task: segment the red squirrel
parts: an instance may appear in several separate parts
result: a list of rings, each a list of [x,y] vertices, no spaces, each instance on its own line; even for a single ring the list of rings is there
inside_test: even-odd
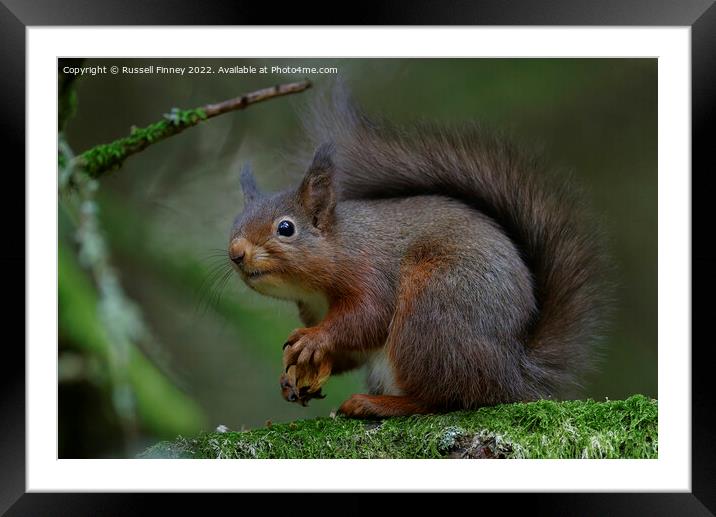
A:
[[[304,326],[290,333],[284,346],[280,386],[284,399],[305,405],[308,400],[323,396],[321,389],[330,375],[366,366],[368,393],[352,395],[338,410],[348,417],[377,418],[475,408],[480,406],[564,396],[592,364],[607,305],[603,277],[605,262],[598,231],[586,216],[581,201],[567,181],[551,174],[537,158],[521,153],[513,143],[474,124],[451,128],[421,123],[405,127],[369,118],[345,96],[338,95],[317,118],[311,133],[318,147],[301,183],[295,188],[272,194],[261,193],[248,166],[240,174],[245,207],[234,223],[227,251],[233,266],[250,288],[266,295],[296,302]]]

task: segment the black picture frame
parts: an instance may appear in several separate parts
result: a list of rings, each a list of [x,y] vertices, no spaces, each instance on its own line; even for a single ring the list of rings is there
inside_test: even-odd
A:
[[[3,186],[8,191],[2,204],[6,250],[1,256],[6,290],[3,317],[6,328],[18,328],[25,308],[25,280],[17,271],[32,275],[25,262],[25,227],[17,223],[24,210],[24,170],[25,108],[25,28],[35,25],[278,25],[302,23],[309,25],[466,25],[691,26],[692,44],[692,483],[692,493],[606,494],[510,494],[510,505],[527,506],[532,514],[617,515],[713,515],[716,510],[716,432],[712,423],[710,342],[714,333],[707,333],[711,294],[716,290],[716,256],[707,240],[696,236],[713,234],[711,209],[705,202],[716,166],[716,159],[708,129],[716,113],[716,7],[713,0],[507,0],[432,2],[421,0],[398,2],[362,2],[353,9],[321,2],[285,4],[278,8],[269,2],[166,0],[143,2],[132,0],[39,0],[0,0],[0,116]],[[17,339],[6,339],[0,366],[0,513],[11,515],[81,514],[125,514],[143,507],[145,494],[30,494],[25,492],[25,354]],[[373,496],[352,495],[353,502],[342,507],[358,512],[371,510]],[[490,495],[480,494],[482,508]],[[48,430],[48,440],[54,440],[54,430]],[[418,496],[409,500],[421,504]],[[24,342],[25,326],[20,333]]]

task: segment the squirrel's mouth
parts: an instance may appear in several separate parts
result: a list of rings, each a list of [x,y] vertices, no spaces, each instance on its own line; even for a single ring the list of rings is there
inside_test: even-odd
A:
[[[248,280],[255,280],[271,273],[271,271],[269,270],[254,270],[250,271],[244,271],[245,278]]]

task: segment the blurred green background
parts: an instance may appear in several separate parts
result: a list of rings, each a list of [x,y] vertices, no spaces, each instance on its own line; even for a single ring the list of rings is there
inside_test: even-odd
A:
[[[130,157],[121,169],[99,180],[98,216],[113,266],[129,299],[133,300],[153,339],[117,344],[98,313],[99,290],[78,259],[77,218],[72,212],[73,193],[59,197],[59,377],[59,440],[61,457],[130,457],[155,440],[226,426],[234,430],[331,413],[348,394],[361,390],[362,372],[331,378],[324,390],[328,396],[306,408],[284,402],[278,391],[282,344],[289,331],[300,325],[294,305],[257,295],[231,275],[223,288],[216,281],[233,219],[243,206],[238,179],[240,164],[250,159],[261,187],[271,191],[293,186],[303,171],[293,163],[303,140],[300,112],[335,75],[254,74],[250,75],[93,75],[75,80],[76,109],[63,135],[75,154],[126,135],[132,126],[142,127],[158,120],[173,107],[194,108],[275,84],[309,78],[315,87],[297,95],[278,98],[212,119]],[[528,147],[543,149],[553,167],[572,174],[584,188],[607,231],[616,271],[617,292],[615,313],[600,372],[586,379],[585,397],[620,399],[636,392],[657,397],[657,60],[645,59],[87,59],[82,66],[237,66],[334,66],[365,109],[397,121],[421,119],[449,122],[475,119],[510,132]]]

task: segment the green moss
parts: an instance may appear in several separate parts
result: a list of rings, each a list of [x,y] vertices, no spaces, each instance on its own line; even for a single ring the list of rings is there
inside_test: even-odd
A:
[[[416,416],[390,419],[380,422],[367,422],[339,417],[297,421],[244,432],[208,433],[192,438],[179,438],[172,442],[162,442],[146,450],[140,457],[159,458],[444,458],[449,457],[496,458],[656,458],[658,453],[657,401],[641,395],[635,395],[623,401],[545,401],[509,404],[441,415]]]
[[[80,166],[92,177],[99,177],[102,173],[119,168],[126,158],[142,150],[151,144],[178,133],[189,127],[193,126],[206,119],[207,115],[203,109],[180,110],[174,107],[169,113],[164,115],[164,119],[143,128],[132,128],[130,135],[107,144],[98,145],[84,152],[78,157]]]

